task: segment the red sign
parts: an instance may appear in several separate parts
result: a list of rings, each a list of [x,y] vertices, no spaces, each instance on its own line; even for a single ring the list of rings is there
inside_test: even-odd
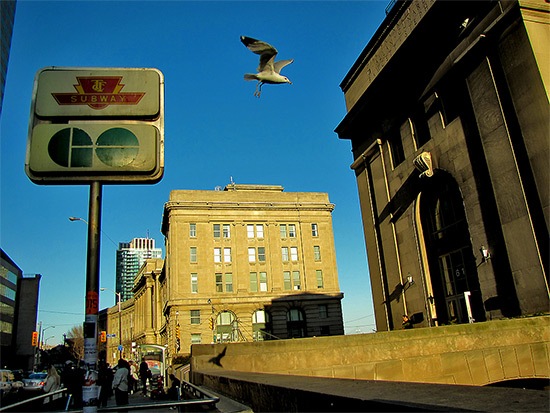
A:
[[[137,105],[146,92],[120,92],[125,85],[120,83],[122,80],[122,76],[91,76],[89,77],[76,77],[78,84],[73,85],[78,93],[52,93],[52,95],[59,105],[87,105],[93,109],[102,109],[110,105]]]
[[[97,315],[98,313],[98,293],[93,291],[88,291],[86,297],[86,315]]]

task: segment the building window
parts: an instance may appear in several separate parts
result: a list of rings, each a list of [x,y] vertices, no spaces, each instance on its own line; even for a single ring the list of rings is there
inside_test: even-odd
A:
[[[257,273],[253,272],[251,272],[250,275],[250,291],[253,292],[257,292],[258,290],[258,286]]]
[[[318,310],[319,318],[324,319],[328,318],[328,305],[326,304],[322,304],[318,306]]]
[[[217,273],[215,274],[216,288],[216,292],[223,292],[223,277],[222,273]]]
[[[200,310],[190,310],[190,323],[193,325],[200,325],[201,321],[200,314]]]
[[[190,262],[195,263],[197,262],[197,247],[190,247]]]
[[[314,259],[317,260],[321,260],[320,247],[318,246],[314,246]]]
[[[301,289],[300,276],[300,272],[298,271],[294,271],[292,272],[293,284],[293,289],[295,290],[299,290]]]
[[[214,262],[217,263],[221,263],[221,248],[214,248]]]
[[[198,291],[198,277],[197,273],[192,273],[191,276],[191,292],[193,293],[197,293]]]
[[[255,262],[256,256],[256,251],[254,247],[250,247],[249,246],[248,251],[249,262]]]
[[[318,235],[318,225],[316,223],[312,223],[311,225],[312,231],[312,235],[313,237],[317,237]]]
[[[287,247],[282,247],[282,261],[287,262],[285,261],[289,261],[289,248]]]
[[[233,278],[232,273],[226,273],[225,276],[225,288],[226,292],[233,292]]]
[[[258,247],[258,261],[261,262],[265,262],[266,260],[265,251],[265,247]]]
[[[296,236],[296,228],[295,224],[290,224],[288,225],[288,229],[289,237],[291,238],[295,238]]]
[[[224,248],[224,262],[231,262],[231,248]]]
[[[202,344],[201,334],[199,333],[194,333],[196,334],[191,334],[191,344]]]
[[[324,288],[324,286],[322,270],[316,270],[317,288]]]
[[[230,224],[223,224],[223,238],[230,238]]]
[[[421,147],[431,139],[430,133],[424,110],[424,105],[418,106],[415,112],[410,119],[410,121],[412,128],[413,138],[417,149]]]
[[[306,326],[305,317],[301,309],[294,308],[287,311],[287,330],[288,338],[298,338],[305,337]]]
[[[247,235],[249,239],[254,238],[262,238],[264,237],[263,228],[263,224],[255,224],[257,225],[251,224],[247,224]]]
[[[196,227],[196,223],[190,223],[189,232],[189,236],[194,238],[195,237],[197,236]]]
[[[260,272],[260,291],[265,292],[267,291],[267,273],[265,272]]]
[[[287,236],[287,225],[285,224],[280,224],[280,234],[281,238],[286,238]]]
[[[292,247],[290,248],[291,254],[291,260],[294,261],[298,261],[298,254],[297,247]]]
[[[269,319],[269,314],[264,311],[266,310],[261,309],[254,312],[252,317],[253,333],[253,341],[261,341],[269,339],[268,335],[266,333],[266,329]]]
[[[219,224],[213,224],[213,234],[214,238],[220,238],[221,236],[221,225]]]
[[[388,140],[392,165],[394,169],[405,160],[405,157],[402,140],[399,130],[395,130],[390,136]]]
[[[285,271],[283,272],[284,282],[284,289],[287,290],[292,290],[292,286],[291,279],[290,271]]]

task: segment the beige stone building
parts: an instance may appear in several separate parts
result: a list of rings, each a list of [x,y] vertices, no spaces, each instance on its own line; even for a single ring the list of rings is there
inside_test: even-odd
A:
[[[343,294],[339,290],[331,214],[334,208],[325,193],[285,193],[282,186],[229,185],[222,191],[175,190],[171,192],[169,201],[165,204],[162,231],[166,238],[166,260],[148,260],[140,270],[134,282],[134,298],[122,303],[121,325],[124,355],[130,359],[134,342],[134,358],[139,358],[139,349],[144,343],[165,346],[168,366],[175,355],[189,354],[192,344],[217,342],[270,340],[344,334],[341,301]],[[107,333],[118,332],[118,307],[108,309]],[[118,340],[108,340],[108,358],[117,352]]]
[[[161,329],[162,343],[168,346],[169,353],[188,353],[192,344],[231,341],[245,341],[292,338],[344,334],[341,305],[343,295],[339,290],[331,215],[334,205],[330,203],[326,193],[285,193],[281,186],[229,185],[222,191],[202,191],[182,190],[172,191],[164,212],[162,231],[166,238],[166,254],[165,273],[160,282],[160,294],[166,326]]]

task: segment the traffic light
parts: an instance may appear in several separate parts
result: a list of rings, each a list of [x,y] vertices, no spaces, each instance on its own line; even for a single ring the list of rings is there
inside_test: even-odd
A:
[[[214,319],[212,318],[210,318],[209,323],[209,327],[212,331],[214,328]]]
[[[106,342],[106,331],[101,331],[100,337],[100,341],[102,342]]]
[[[175,334],[176,339],[178,339],[179,341],[180,335],[180,330],[179,323],[176,327]]]
[[[38,332],[34,331],[32,334],[32,346],[34,346],[34,347],[38,345]]]

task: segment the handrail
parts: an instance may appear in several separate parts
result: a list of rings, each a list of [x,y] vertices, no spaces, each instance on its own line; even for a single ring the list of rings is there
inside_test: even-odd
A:
[[[62,389],[52,392],[47,393],[37,396],[18,402],[11,404],[6,406],[0,407],[0,412],[9,411],[13,409],[15,409],[25,405],[26,404],[32,403],[40,400],[43,399],[49,398],[55,395],[60,394],[62,395],[67,392],[67,388],[62,388]]]
[[[167,401],[151,403],[146,403],[127,405],[120,405],[97,409],[100,412],[125,412],[137,410],[156,409],[171,407],[201,405],[212,405],[212,407],[219,402],[220,398],[211,394],[208,392],[182,379],[182,383],[181,387],[198,399],[196,399],[173,401]]]

